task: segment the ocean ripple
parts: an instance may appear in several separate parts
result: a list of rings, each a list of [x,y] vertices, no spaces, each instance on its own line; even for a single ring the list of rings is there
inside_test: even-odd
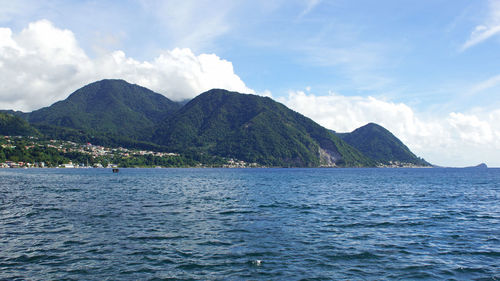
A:
[[[500,254],[500,170],[426,169],[121,169],[118,175],[106,169],[0,169],[0,280],[340,280],[377,280],[384,279],[407,280],[500,280],[499,262]]]

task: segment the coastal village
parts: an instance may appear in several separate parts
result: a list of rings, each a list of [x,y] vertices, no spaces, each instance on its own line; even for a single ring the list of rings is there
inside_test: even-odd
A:
[[[380,168],[432,168],[432,166],[427,166],[419,165],[411,163],[402,162],[398,161],[388,161],[390,162],[386,164],[380,163],[375,167]]]
[[[24,149],[28,150],[36,148],[44,148],[42,149],[52,148],[62,153],[79,153],[89,155],[94,159],[101,158],[105,159],[120,158],[127,158],[139,156],[145,156],[149,155],[155,157],[178,157],[179,153],[159,152],[143,150],[133,150],[121,147],[115,148],[106,147],[89,143],[81,144],[69,141],[55,140],[41,140],[36,137],[8,136],[3,136],[0,140],[0,144],[3,149],[15,149],[17,144],[21,141],[24,145]],[[6,161],[5,161],[0,163],[0,168],[43,168],[48,167],[47,163],[41,162]],[[59,168],[116,168],[118,164],[108,163],[104,166],[100,163],[96,163],[92,165],[85,163],[74,163],[71,161],[55,166]]]
[[[68,161],[56,165],[42,161],[16,161],[6,160],[0,163],[0,168],[97,168],[117,168],[121,165],[112,162],[113,159],[129,159],[141,157],[145,157],[151,159],[166,159],[181,158],[181,155],[177,153],[146,150],[129,149],[121,147],[113,148],[89,143],[81,144],[70,141],[56,140],[43,140],[36,137],[10,136],[0,136],[0,147],[5,150],[14,150],[17,146],[21,144],[23,149],[27,151],[38,149],[52,149],[62,154],[77,154],[90,156],[94,163],[90,163],[87,161],[82,162]],[[230,158],[224,160],[225,164],[217,165],[215,167],[231,168],[240,168],[263,167],[255,163],[249,163],[239,160]],[[214,166],[208,166],[198,163],[194,167],[214,167]],[[154,167],[164,167],[161,165],[154,165]],[[148,167],[153,165],[144,165]]]
[[[2,136],[0,139],[0,145],[2,149],[14,149],[21,143],[26,151],[33,150],[36,148],[47,149],[53,149],[62,154],[73,153],[90,156],[94,163],[84,162],[67,161],[56,165],[43,162],[15,161],[7,160],[0,163],[0,168],[102,168],[119,168],[118,164],[112,162],[112,159],[126,159],[146,156],[165,159],[175,157],[180,157],[179,153],[129,149],[121,147],[113,148],[89,143],[81,144],[70,141],[56,140],[42,140],[36,137],[10,136]],[[256,163],[250,163],[240,160],[230,158],[225,160],[224,164],[209,167],[235,168],[254,168],[263,166]],[[406,163],[397,161],[391,161],[386,164],[378,164],[377,168],[429,168],[429,166],[421,166],[410,163]],[[208,167],[202,164],[198,164],[194,167]],[[160,165],[155,165],[155,167],[163,167]]]

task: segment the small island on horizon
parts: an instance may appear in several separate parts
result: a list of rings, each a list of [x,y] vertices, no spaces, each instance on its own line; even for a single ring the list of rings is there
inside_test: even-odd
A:
[[[466,167],[464,168],[475,169],[484,169],[489,167],[484,163],[480,163],[482,164],[479,164],[475,166]]]

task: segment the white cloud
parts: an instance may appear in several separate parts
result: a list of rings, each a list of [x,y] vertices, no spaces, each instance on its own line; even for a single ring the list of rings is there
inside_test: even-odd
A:
[[[320,4],[321,0],[306,0],[306,6],[304,10],[303,10],[299,16],[299,18],[301,18],[310,13],[314,8]]]
[[[484,41],[490,38],[495,35],[500,33],[500,1],[496,0],[489,0],[489,13],[488,17],[485,21],[485,23],[477,26],[475,28],[472,32],[468,40],[462,45],[460,50],[463,51]]]
[[[301,91],[290,91],[287,97],[279,98],[278,100],[293,109],[314,120],[325,127],[340,132],[349,132],[370,122],[374,122],[385,127],[404,142],[413,152],[434,164],[449,166],[466,166],[484,162],[494,166],[500,166],[500,110],[488,112],[477,110],[473,112],[465,113],[451,112],[441,117],[437,116],[431,117],[421,116],[406,104],[387,101],[371,97],[350,97],[331,93],[326,96],[319,96]]]
[[[46,20],[34,22],[17,34],[13,34],[9,28],[0,28],[0,108],[22,110],[27,111],[47,106],[56,101],[63,99],[73,91],[88,83],[105,78],[118,78],[147,87],[164,95],[174,100],[179,100],[191,98],[204,91],[214,88],[223,88],[248,93],[253,93],[235,73],[231,62],[224,60],[213,54],[204,54],[196,55],[189,49],[176,49],[163,51],[159,56],[149,61],[139,61],[126,55],[122,50],[104,54],[96,58],[90,58],[79,45],[71,31],[59,29]]]
[[[468,93],[469,95],[484,91],[495,87],[499,85],[500,83],[500,75],[495,75],[497,76],[490,77],[490,78],[475,85],[470,89]]]
[[[31,23],[28,27],[17,33],[8,28],[0,28],[0,109],[30,110],[49,105],[56,101],[63,99],[75,90],[88,83],[105,78],[119,78],[147,87],[175,100],[191,98],[204,91],[213,88],[222,88],[241,92],[254,93],[235,73],[232,63],[222,59],[214,54],[195,54],[189,49],[176,49],[163,51],[157,57],[147,61],[140,61],[126,55],[124,51],[105,52],[95,58],[90,58],[80,45],[71,31],[57,28],[49,21],[44,20]],[[403,141],[418,155],[435,164],[444,165],[465,166],[483,162],[500,167],[500,110],[444,113],[440,116],[428,117],[416,112],[406,104],[387,101],[372,97],[349,97],[331,93],[326,96],[315,96],[308,86],[305,92],[290,92],[288,96],[277,100],[311,118],[326,127],[339,131],[350,131],[369,122],[375,122],[387,128]],[[478,85],[472,91],[481,91],[497,86],[500,80],[496,76]],[[340,59],[335,64],[351,63],[366,60],[371,57],[349,58],[347,62],[341,61],[346,59],[343,53],[332,53],[331,56]],[[271,96],[270,91],[266,90],[259,95]],[[375,56],[369,65],[376,65],[378,61]]]
[[[265,97],[273,98],[272,95],[271,91],[270,91],[266,89],[266,90],[260,92],[256,92],[255,94]]]
[[[234,10],[237,6],[237,2],[233,1],[217,0],[206,0],[188,1],[184,0],[162,1],[144,1],[140,1],[144,10],[153,15],[158,22],[165,28],[167,33],[174,42],[175,46],[195,48],[211,44],[213,40],[227,33],[231,30],[231,16]]]

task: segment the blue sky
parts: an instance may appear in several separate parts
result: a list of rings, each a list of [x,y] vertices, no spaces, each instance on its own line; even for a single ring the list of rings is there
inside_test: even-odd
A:
[[[377,122],[389,129],[419,155],[436,164],[451,166],[465,166],[483,162],[500,167],[500,97],[500,1],[433,0],[429,1],[324,1],[317,0],[259,1],[21,1],[0,1],[0,27],[4,29],[0,41],[0,73],[9,85],[0,90],[0,106],[24,110],[33,110],[63,98],[86,83],[103,78],[120,78],[149,87],[175,100],[190,98],[212,87],[218,87],[270,96],[325,126],[338,131],[350,131],[368,122]],[[27,78],[38,81],[27,86]],[[9,55],[10,50],[16,50],[16,55]]]

